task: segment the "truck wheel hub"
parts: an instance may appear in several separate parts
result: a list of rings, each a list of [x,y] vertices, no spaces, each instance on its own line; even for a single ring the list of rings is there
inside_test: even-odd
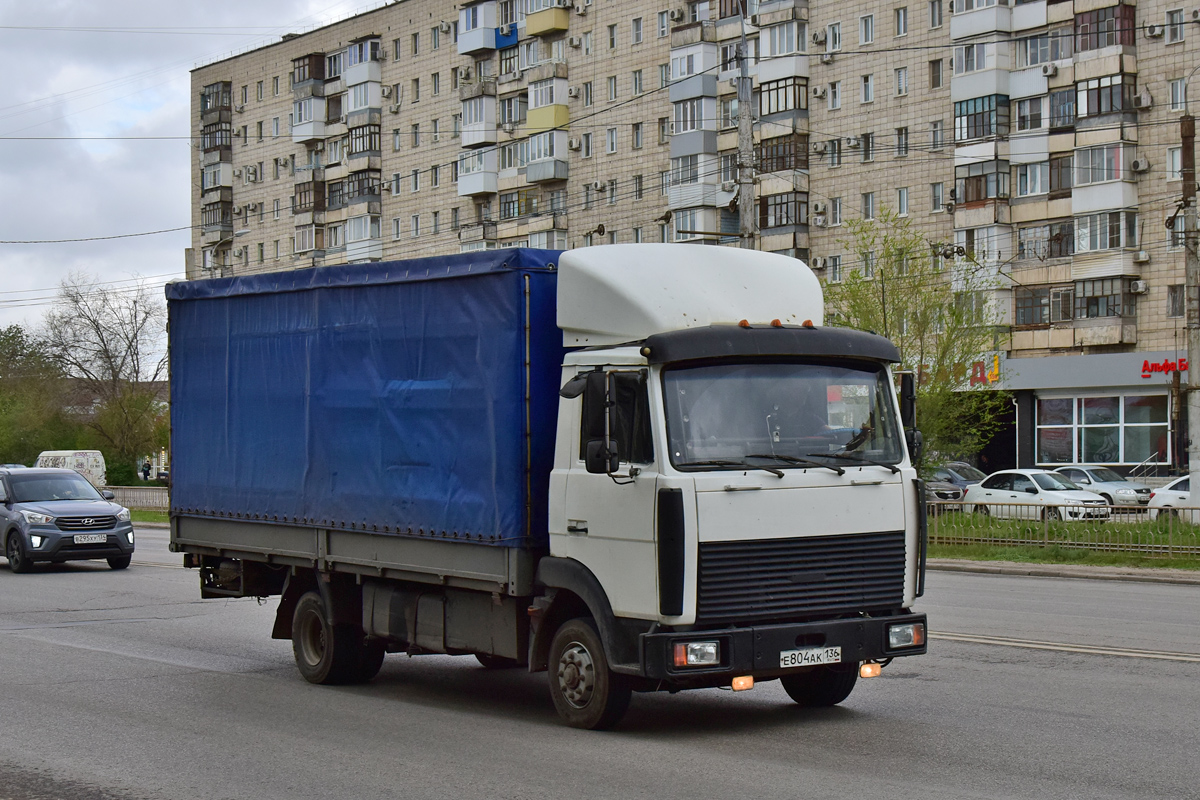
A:
[[[557,672],[560,690],[564,698],[574,707],[583,708],[589,703],[594,690],[594,666],[589,652],[580,644],[574,643],[561,654]]]

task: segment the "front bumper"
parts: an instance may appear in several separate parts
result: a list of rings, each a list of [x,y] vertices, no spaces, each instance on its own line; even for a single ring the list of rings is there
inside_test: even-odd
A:
[[[133,530],[132,522],[120,522],[115,528],[98,531],[81,531],[80,534],[101,534],[106,537],[104,543],[84,544],[75,544],[74,537],[76,532],[63,532],[52,526],[32,526],[25,534],[26,557],[32,562],[54,562],[119,557],[133,554],[136,545],[129,540]],[[32,546],[31,536],[43,537],[42,545],[36,548]]]
[[[785,651],[809,647],[842,647],[842,663],[854,663],[927,653],[927,644],[911,647],[892,649],[888,647],[887,628],[892,625],[914,622],[926,623],[926,641],[928,630],[925,614],[911,613],[885,617],[866,617],[806,623],[779,624],[727,629],[646,634],[641,635],[642,659],[646,677],[688,687],[727,685],[732,677],[749,675],[759,679],[767,679],[805,671],[808,667],[780,669],[780,654]],[[713,667],[676,668],[673,664],[674,643],[701,640],[721,642],[721,664]]]

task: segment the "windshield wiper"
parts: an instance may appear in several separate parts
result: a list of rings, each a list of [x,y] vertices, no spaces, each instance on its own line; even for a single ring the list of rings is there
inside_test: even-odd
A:
[[[836,466],[787,455],[775,454],[747,454],[746,458],[766,458],[779,460],[794,464],[812,467],[823,467],[834,471],[839,475],[844,474],[844,470]]]
[[[893,474],[901,472],[899,468],[893,464],[878,461],[860,456],[840,453],[811,453],[806,455],[814,457],[823,457],[874,465],[888,468]]]
[[[692,461],[680,466],[737,466],[752,469],[757,469],[769,472],[781,478],[785,476],[782,471],[771,467],[760,465],[751,464],[745,461],[727,460],[708,460],[704,461]]]

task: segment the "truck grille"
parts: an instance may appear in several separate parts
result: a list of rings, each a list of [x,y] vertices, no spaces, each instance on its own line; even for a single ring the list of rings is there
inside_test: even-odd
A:
[[[56,526],[62,531],[88,531],[109,530],[116,526],[116,516],[107,515],[105,516],[83,517],[59,517],[55,519]]]
[[[898,531],[866,534],[724,542],[701,542],[699,546],[699,574],[697,622],[785,621],[825,614],[897,607],[903,603],[905,568],[905,532]]]

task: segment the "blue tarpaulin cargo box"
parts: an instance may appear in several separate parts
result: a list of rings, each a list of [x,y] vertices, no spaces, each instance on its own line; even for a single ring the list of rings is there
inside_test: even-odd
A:
[[[556,251],[514,249],[405,261],[340,266],[168,284],[171,417],[171,508],[174,515],[228,518],[520,547],[546,547],[548,475],[552,466],[560,370],[564,350],[555,319]]]

